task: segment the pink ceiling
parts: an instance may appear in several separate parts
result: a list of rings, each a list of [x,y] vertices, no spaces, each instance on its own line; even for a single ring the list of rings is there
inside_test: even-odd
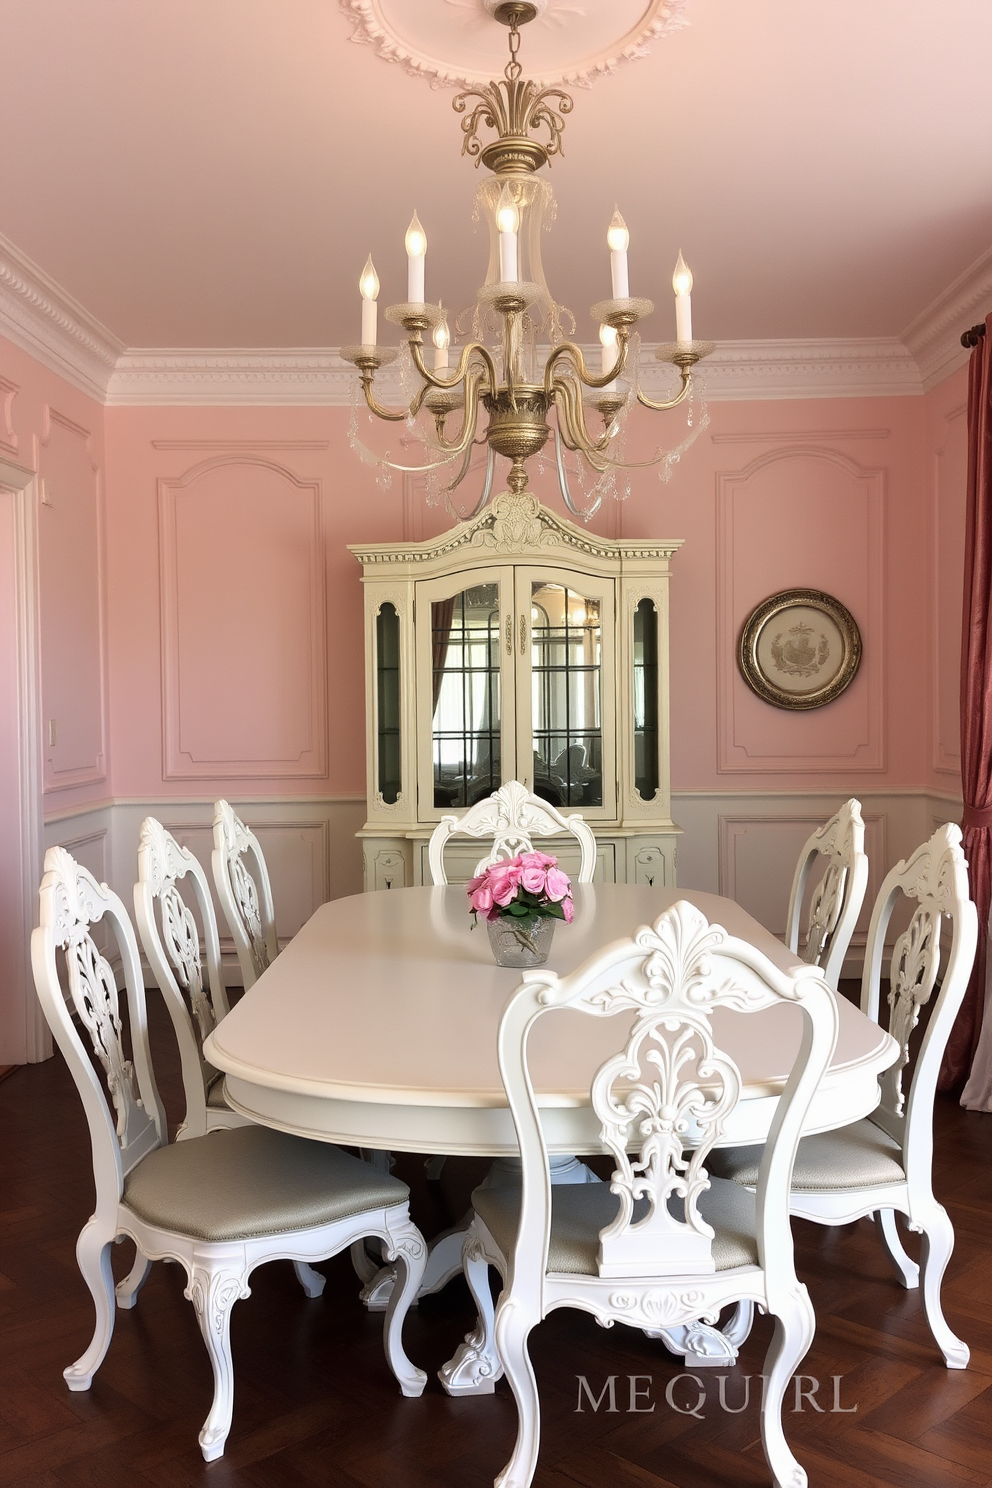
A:
[[[415,206],[428,232],[427,294],[457,307],[471,300],[485,266],[484,244],[470,221],[476,170],[464,159],[449,97],[349,41],[350,26],[335,0],[7,0],[0,13],[5,76],[0,94],[0,230],[130,346],[328,346],[358,338],[358,275],[371,249],[382,281],[382,304],[405,297],[402,236]],[[631,290],[660,302],[644,333],[657,340],[672,334],[669,280],[680,245],[695,274],[694,323],[698,335],[725,338],[894,335],[992,242],[992,118],[984,81],[992,51],[990,0],[687,0],[688,27],[657,40],[647,57],[577,92],[562,159],[551,171],[560,209],[544,253],[550,286],[590,334],[587,307],[610,289],[605,227],[617,201],[629,225]]]

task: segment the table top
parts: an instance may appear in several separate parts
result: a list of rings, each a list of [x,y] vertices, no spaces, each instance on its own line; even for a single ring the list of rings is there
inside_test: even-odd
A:
[[[204,1055],[227,1076],[228,1097],[235,1108],[267,1124],[325,1139],[419,1151],[494,1153],[516,1150],[496,1058],[496,1032],[502,1011],[522,973],[495,966],[483,922],[473,929],[463,886],[413,888],[362,894],[324,904],[209,1037]],[[629,936],[681,897],[696,905],[710,921],[754,945],[785,971],[797,966],[797,958],[733,901],[702,892],[627,885],[575,885],[575,922],[557,926],[548,967],[565,974],[611,940]],[[564,1009],[539,1020],[531,1037],[531,1068],[551,1150],[598,1151],[598,1140],[589,1126],[589,1079],[605,1055],[602,1022]],[[737,1061],[752,1125],[760,1133],[791,1066],[800,1036],[801,1012],[785,1004],[747,1015],[716,1011],[713,1038]],[[838,1044],[807,1129],[822,1130],[863,1116],[877,1104],[877,1073],[892,1063],[896,1047],[888,1034],[841,997]],[[737,1122],[732,1139],[747,1140],[746,1123]]]

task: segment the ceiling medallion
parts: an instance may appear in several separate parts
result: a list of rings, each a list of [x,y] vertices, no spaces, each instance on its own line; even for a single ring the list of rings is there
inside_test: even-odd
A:
[[[491,23],[501,0],[338,0],[353,25],[352,41],[370,45],[382,59],[400,64],[411,75],[426,77],[434,87],[468,87],[487,82],[500,65],[499,50]],[[624,63],[641,58],[661,35],[688,25],[683,13],[689,0],[557,0],[529,0],[533,18],[528,42],[530,75],[540,87],[561,84],[588,87],[598,76],[615,72]]]
[[[357,437],[357,402],[350,436],[358,455],[381,469],[425,473],[430,498],[446,500],[467,475],[475,445],[487,448],[487,468],[481,494],[469,516],[479,513],[491,496],[496,456],[509,460],[508,489],[518,495],[528,488],[528,461],[540,458],[550,438],[561,497],[572,514],[591,518],[607,492],[616,495],[616,472],[659,465],[662,478],[696,435],[690,409],[690,433],[679,448],[634,461],[625,458],[624,421],[634,402],[654,411],[672,410],[689,398],[695,364],[714,349],[713,343],[693,340],[691,320],[692,276],[680,253],[673,275],[677,339],[654,353],[676,369],[679,385],[670,398],[655,402],[638,383],[635,327],[655,309],[650,299],[631,296],[628,280],[628,232],[619,210],[615,210],[607,232],[613,293],[591,307],[601,346],[600,371],[592,371],[581,348],[561,327],[573,317],[554,301],[545,281],[540,236],[553,199],[542,169],[561,153],[562,137],[574,100],[560,87],[522,76],[519,26],[531,24],[540,13],[538,0],[493,0],[491,26],[510,46],[503,78],[468,87],[453,99],[453,110],[461,117],[462,153],[488,169],[476,192],[476,212],[489,228],[489,265],[474,306],[452,322],[465,341],[456,349],[444,307],[425,299],[426,232],[415,212],[407,232],[407,301],[386,308],[385,318],[406,332],[403,358],[405,407],[389,408],[379,401],[374,387],[377,371],[397,359],[398,349],[378,344],[378,278],[370,255],[360,276],[361,342],[341,348],[341,356],[359,369],[360,396],[374,419],[403,426],[405,444],[419,437],[427,459],[415,465],[371,452]],[[569,476],[577,478],[586,496],[584,504],[573,498]],[[433,366],[427,365],[425,337],[433,343]],[[570,473],[565,452],[576,458]]]

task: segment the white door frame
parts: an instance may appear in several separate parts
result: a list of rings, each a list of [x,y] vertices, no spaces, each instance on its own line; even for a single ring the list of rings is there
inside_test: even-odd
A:
[[[20,834],[19,849],[22,892],[20,905],[22,960],[9,971],[22,986],[25,1003],[25,1062],[34,1063],[50,1058],[53,1052],[51,1036],[35,994],[30,965],[30,937],[36,920],[37,888],[41,878],[43,851],[43,816],[39,551],[38,528],[38,485],[36,473],[0,455],[0,488],[14,494],[16,592],[15,596],[18,733],[18,779],[20,806]]]

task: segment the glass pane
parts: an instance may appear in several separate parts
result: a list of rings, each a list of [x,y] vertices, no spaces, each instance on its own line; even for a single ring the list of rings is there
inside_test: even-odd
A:
[[[600,603],[558,584],[532,583],[532,626],[534,793],[558,806],[599,806],[603,803],[601,694],[602,640]]]
[[[497,582],[475,586],[452,597],[432,604],[432,656],[434,803],[436,807],[469,806],[492,793],[500,784],[500,661],[499,588]]]
[[[634,615],[634,650],[633,673],[635,786],[640,797],[647,802],[655,798],[659,785],[658,692],[658,617],[656,607],[650,599],[644,598],[639,602]]]
[[[394,804],[399,797],[401,785],[400,768],[400,684],[399,661],[399,616],[392,603],[383,603],[376,618],[377,724],[378,791],[386,804]]]

